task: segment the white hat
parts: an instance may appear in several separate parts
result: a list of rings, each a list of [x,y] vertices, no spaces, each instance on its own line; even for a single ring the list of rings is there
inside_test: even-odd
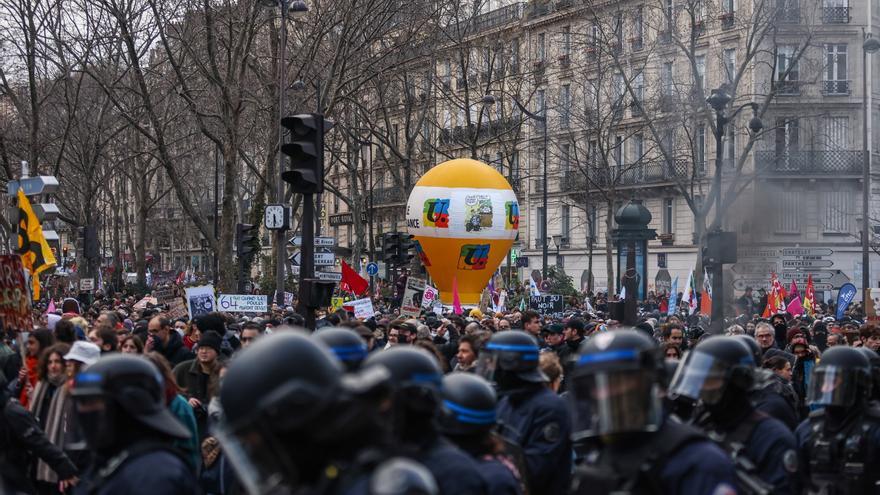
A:
[[[48,314],[47,317],[47,328],[50,330],[54,331],[56,326],[57,322],[61,320],[62,317],[60,315],[52,314]]]
[[[96,345],[90,342],[82,341],[76,341],[73,345],[68,353],[64,357],[65,360],[73,360],[78,361],[88,366],[97,362],[100,357],[100,348]]]

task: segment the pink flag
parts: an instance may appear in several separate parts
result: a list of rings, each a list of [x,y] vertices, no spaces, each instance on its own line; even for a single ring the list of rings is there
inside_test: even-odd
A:
[[[794,316],[799,316],[804,313],[804,309],[801,302],[800,296],[796,295],[790,302],[786,308],[787,312]]]
[[[795,280],[792,280],[792,282],[790,288],[790,294],[789,294],[792,298],[797,297],[799,296],[799,292],[798,287]]]
[[[47,308],[47,313],[53,313],[56,311],[56,307],[54,301],[54,299],[50,299],[50,302]]]
[[[452,292],[453,302],[452,304],[453,308],[453,312],[458,315],[460,315],[464,312],[461,305],[459,293],[457,285],[457,278],[454,276],[452,286]]]

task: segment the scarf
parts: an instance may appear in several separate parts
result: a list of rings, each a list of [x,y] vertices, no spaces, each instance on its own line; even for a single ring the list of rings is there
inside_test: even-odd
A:
[[[20,384],[21,388],[21,392],[19,397],[19,401],[23,407],[28,408],[29,406],[28,383],[32,386],[36,386],[39,377],[38,374],[38,358],[35,356],[27,356],[25,359],[25,365],[27,372],[26,382]]]
[[[54,378],[48,378],[44,380],[40,380],[37,384],[29,398],[30,402],[27,408],[38,421],[42,416],[42,410],[47,394],[54,396],[54,392],[63,385],[65,378],[64,374]],[[44,428],[46,425],[39,425]]]
[[[70,425],[70,420],[68,416],[72,410],[68,407],[69,401],[69,391],[67,387],[59,387],[56,391],[50,403],[49,410],[46,420],[46,424],[42,425],[47,439],[54,445],[63,450],[65,446],[64,441],[66,431]],[[42,460],[38,460],[37,467],[37,480],[52,483],[56,483],[59,481],[55,472],[51,467]]]

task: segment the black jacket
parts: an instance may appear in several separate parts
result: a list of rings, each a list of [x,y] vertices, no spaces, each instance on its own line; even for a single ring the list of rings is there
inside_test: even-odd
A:
[[[31,472],[30,466],[37,458],[41,459],[53,469],[61,480],[67,479],[77,474],[77,469],[60,448],[49,441],[32,416],[22,405],[15,400],[5,398],[5,394],[0,393],[3,406],[2,415],[0,419],[0,476],[9,487],[28,493],[34,491],[27,474]]]
[[[184,346],[182,339],[177,331],[173,329],[169,331],[169,339],[168,343],[163,345],[162,342],[156,339],[155,346],[155,350],[163,355],[173,367],[183,362],[195,358],[194,354]]]

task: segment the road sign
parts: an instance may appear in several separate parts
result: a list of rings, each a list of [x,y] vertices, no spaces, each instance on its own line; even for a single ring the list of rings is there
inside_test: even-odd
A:
[[[314,246],[331,247],[336,246],[336,239],[333,237],[315,237],[314,242]],[[302,246],[302,236],[295,236],[288,241],[295,246]]]
[[[800,281],[801,279],[805,281],[811,276],[814,281],[822,279],[827,279],[834,276],[834,272],[828,271],[798,271],[794,272],[788,271],[783,271],[780,277],[782,279],[794,279]]]
[[[373,262],[371,262],[367,264],[366,270],[368,275],[373,276],[377,275],[379,271],[379,267],[377,263]]]
[[[819,259],[817,260],[783,260],[782,265],[783,269],[806,268],[811,268],[828,267],[833,266],[833,262],[830,260]]]
[[[328,281],[339,282],[342,280],[342,274],[337,272],[332,272],[316,271],[315,274],[316,278],[320,280],[324,280]]]
[[[7,193],[11,196],[15,196],[19,188],[23,189],[25,195],[30,196],[40,194],[51,194],[57,191],[59,184],[58,179],[53,176],[39,176],[26,178],[19,181],[14,180],[7,182]]]
[[[765,260],[769,258],[777,258],[779,255],[779,250],[774,248],[741,248],[737,250],[737,256],[738,260],[754,258],[761,260]]]
[[[733,279],[733,287],[737,290],[744,290],[748,287],[755,289],[768,288],[769,284],[769,279],[743,278]]]
[[[335,266],[335,255],[332,253],[314,253],[314,262],[315,266]],[[297,252],[288,258],[294,266],[301,266],[301,252]]]
[[[736,273],[743,275],[754,274],[767,274],[769,280],[770,272],[776,271],[777,266],[775,262],[738,262],[731,266],[731,270]]]
[[[813,256],[818,257],[829,256],[833,254],[833,250],[826,248],[784,248],[782,251],[782,257],[796,257]]]

